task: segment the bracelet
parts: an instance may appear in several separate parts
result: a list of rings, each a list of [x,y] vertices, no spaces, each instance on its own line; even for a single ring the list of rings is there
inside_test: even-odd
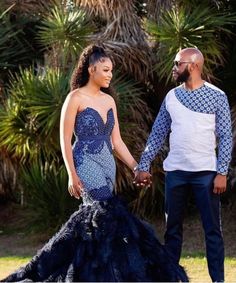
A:
[[[133,172],[134,174],[137,170],[138,172],[138,165],[137,165],[133,168]]]

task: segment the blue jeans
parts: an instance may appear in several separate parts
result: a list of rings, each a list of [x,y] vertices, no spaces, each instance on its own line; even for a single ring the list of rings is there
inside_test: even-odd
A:
[[[165,245],[167,251],[173,260],[178,263],[181,255],[183,232],[183,221],[187,198],[190,188],[193,192],[197,207],[200,212],[201,219],[205,234],[206,250],[209,273],[213,282],[217,281],[218,282],[224,281],[224,246],[221,228],[220,207],[220,195],[213,193],[213,182],[217,172],[212,171],[190,172],[177,170],[175,171],[166,172],[165,189],[165,202],[166,222]]]

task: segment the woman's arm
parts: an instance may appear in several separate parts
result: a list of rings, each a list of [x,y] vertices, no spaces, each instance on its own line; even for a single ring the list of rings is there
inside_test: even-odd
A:
[[[75,120],[76,115],[79,107],[79,101],[77,92],[71,92],[67,97],[64,103],[61,111],[60,128],[60,142],[62,154],[65,164],[69,177],[69,190],[70,194],[76,197],[80,197],[80,193],[82,186],[82,184],[76,172],[73,159],[71,142],[74,128]]]
[[[115,124],[112,132],[111,139],[112,137],[112,142],[114,149],[115,155],[124,163],[133,171],[137,164],[136,160],[133,157],[125,144],[122,139],[120,134],[119,125],[116,106],[114,101],[113,99],[112,107],[114,115],[115,120]]]

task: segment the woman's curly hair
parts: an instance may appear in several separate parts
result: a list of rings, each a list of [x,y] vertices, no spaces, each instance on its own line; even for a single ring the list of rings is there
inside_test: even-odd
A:
[[[106,52],[105,51],[103,47],[96,45],[93,44],[86,47],[80,56],[77,67],[74,70],[71,79],[70,83],[70,87],[71,91],[84,86],[88,83],[89,79],[89,74],[88,70],[89,66],[94,64],[99,61],[103,58],[110,58]],[[109,88],[102,88],[102,92],[103,91],[107,93],[110,94],[110,92]]]

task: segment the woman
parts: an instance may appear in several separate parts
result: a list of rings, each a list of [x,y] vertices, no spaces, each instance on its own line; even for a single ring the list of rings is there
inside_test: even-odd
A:
[[[56,235],[49,241],[27,265],[8,277],[4,281],[18,281],[22,280],[41,281],[92,281],[96,282],[115,281],[188,281],[187,276],[181,267],[170,262],[163,248],[148,225],[130,214],[123,202],[113,195],[116,168],[112,152],[115,151],[117,155],[133,172],[137,164],[122,140],[120,134],[115,101],[105,91],[109,90],[109,86],[112,76],[112,61],[101,47],[91,45],[83,51],[71,81],[71,91],[68,95],[63,106],[61,116],[61,146],[63,156],[69,177],[69,193],[76,198],[82,197],[83,203]],[[73,130],[76,138],[72,148],[71,142]]]

